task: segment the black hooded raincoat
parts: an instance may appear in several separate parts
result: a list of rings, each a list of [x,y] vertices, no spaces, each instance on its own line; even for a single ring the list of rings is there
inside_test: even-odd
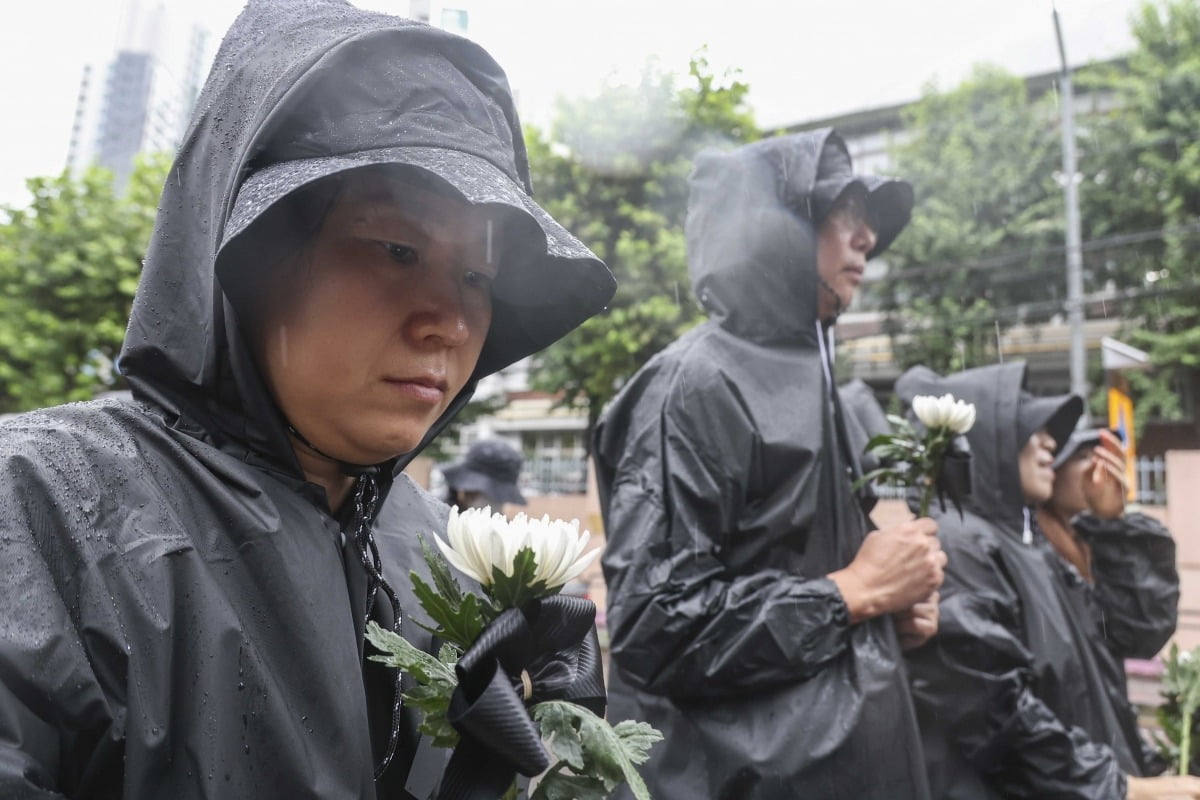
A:
[[[1102,519],[1084,512],[1070,523],[1090,548],[1093,583],[1088,583],[1069,562],[1059,559],[1063,580],[1083,594],[1094,623],[1088,627],[1089,639],[1103,673],[1109,701],[1116,712],[1127,740],[1135,744],[1133,751],[1137,766],[1132,775],[1159,775],[1168,767],[1165,758],[1140,734],[1136,709],[1130,704],[1124,659],[1151,659],[1162,650],[1176,630],[1178,616],[1179,582],[1173,536],[1160,522],[1142,513],[1132,512],[1116,519]],[[1044,539],[1047,549],[1053,546]]]
[[[655,799],[843,798],[847,800],[902,800],[927,797],[919,740],[902,660],[890,617],[850,626],[846,605],[828,574],[850,564],[869,528],[850,486],[853,462],[824,351],[826,331],[816,320],[817,286],[812,211],[819,165],[846,154],[840,138],[827,130],[773,139],[724,154],[701,154],[692,177],[687,236],[693,286],[711,318],[648,362],[614,401],[599,422],[595,451],[607,542],[604,560],[611,632],[610,717],[646,719],[666,736],[643,771]]]
[[[943,378],[919,366],[902,375],[896,389],[907,404],[917,395],[950,393],[977,406],[976,422],[967,435],[972,456],[972,492],[964,501],[962,518],[949,504],[943,513],[934,503],[940,539],[949,559],[941,592],[939,632],[928,644],[907,654],[934,796],[967,800],[998,798],[1077,798],[1081,800],[1119,800],[1125,797],[1125,774],[1140,774],[1141,745],[1117,704],[1106,688],[1105,669],[1113,664],[1094,648],[1102,640],[1084,582],[1039,537],[1021,489],[1018,459],[1030,423],[1020,421],[1025,364],[1015,363],[972,369]]]
[[[331,515],[322,489],[305,481],[280,416],[256,371],[222,279],[256,264],[250,248],[228,258],[231,210],[245,176],[270,158],[368,154],[396,145],[475,151],[528,191],[528,172],[520,129],[503,73],[487,54],[469,41],[410,21],[358,11],[339,2],[252,2],[224,40],[189,131],[168,179],[120,364],[134,392],[134,401],[105,400],[50,409],[11,419],[0,431],[0,797],[159,798],[402,798],[416,746],[415,715],[403,710],[398,755],[377,783],[372,778],[392,730],[393,673],[363,659],[367,576],[347,534],[355,508]],[[612,275],[584,248],[546,242],[531,211],[523,240],[541,255],[503,262],[495,287],[493,324],[476,374],[433,432],[466,402],[478,378],[541,348],[602,307],[613,291]],[[411,455],[377,467],[383,500],[373,525],[384,571],[407,615],[419,608],[409,589],[408,569],[424,570],[415,534],[445,531],[445,509],[399,472]],[[354,64],[375,78],[337,94],[339,116],[304,120],[304,109],[329,108],[305,93]],[[419,647],[430,647],[429,635],[406,618],[402,633]],[[250,229],[232,242],[257,242],[266,252],[284,246]],[[493,128],[463,120],[472,108],[501,122]],[[372,614],[387,627],[392,611],[379,593]],[[470,89],[460,96],[446,92],[447,75]],[[284,118],[301,124],[296,138],[276,124]],[[537,296],[522,294],[521,285],[542,287]]]

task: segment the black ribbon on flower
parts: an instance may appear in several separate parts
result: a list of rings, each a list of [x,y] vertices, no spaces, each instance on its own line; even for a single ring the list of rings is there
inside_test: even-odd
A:
[[[936,493],[942,512],[946,510],[946,496],[950,499],[961,519],[963,514],[962,499],[971,494],[971,457],[969,445],[965,436],[959,435],[952,440],[943,453],[939,472],[935,485]]]
[[[598,642],[594,625],[596,608],[590,600],[572,596],[556,595],[536,601],[521,609],[508,609],[495,619],[456,663],[459,682],[449,704],[448,719],[461,736],[443,776],[437,800],[496,800],[509,788],[517,773],[532,777],[546,770],[551,762],[526,706],[555,698],[576,703],[603,716],[606,700]]]

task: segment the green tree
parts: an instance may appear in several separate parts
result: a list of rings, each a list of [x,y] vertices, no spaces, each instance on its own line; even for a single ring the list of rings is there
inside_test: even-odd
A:
[[[1043,319],[1055,310],[1046,300],[1064,296],[1062,191],[1054,176],[1061,169],[1056,107],[1052,96],[1031,99],[1024,81],[997,68],[981,66],[959,87],[943,92],[929,85],[920,100],[902,113],[906,134],[892,144],[893,172],[913,182],[917,200],[911,223],[886,256],[889,274],[862,299],[887,308],[895,356],[902,368],[921,363],[941,371],[951,371],[996,360],[996,325]]]
[[[55,177],[32,178],[27,182],[33,201],[26,208],[4,208],[0,214],[0,263],[0,354],[0,412],[10,412],[92,397],[96,393],[122,386],[112,365],[120,349],[167,167],[166,159],[156,158],[139,163],[123,194],[113,193],[111,173],[93,168],[76,178],[68,173]]]
[[[1131,343],[1148,351],[1157,368],[1154,372],[1130,375],[1138,396],[1138,417],[1176,418],[1182,414],[1179,389],[1183,383],[1195,383],[1200,360],[1200,137],[1200,3],[1196,0],[1169,0],[1144,4],[1131,20],[1136,47],[1123,64],[1091,71],[1080,80],[1090,88],[1110,94],[1109,111],[1090,121],[1088,135],[1082,138],[1084,187],[1081,193],[1085,238],[1119,243],[1085,253],[1085,264],[1095,280],[1110,281],[1133,296],[1123,311],[1129,320],[1126,335]]]
[[[526,129],[537,197],[554,216],[592,248],[612,268],[620,285],[611,306],[540,356],[531,381],[536,388],[561,394],[561,403],[585,405],[589,414],[589,433],[604,404],[643,363],[702,317],[692,295],[686,262],[683,226],[686,214],[687,178],[695,153],[707,146],[729,146],[751,141],[760,135],[745,102],[749,87],[733,74],[714,75],[702,51],[690,61],[688,79],[683,83],[650,63],[636,85],[609,85],[593,98],[560,101],[550,130]]]

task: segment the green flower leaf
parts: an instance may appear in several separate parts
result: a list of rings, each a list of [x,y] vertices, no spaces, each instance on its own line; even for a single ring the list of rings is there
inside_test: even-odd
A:
[[[462,602],[463,594],[461,587],[454,576],[446,559],[442,554],[430,546],[424,537],[418,535],[418,539],[422,552],[423,557],[430,570],[430,576],[438,593],[452,605]]]
[[[447,719],[447,711],[453,690],[439,685],[416,686],[411,690],[404,693],[402,699],[405,704],[422,712],[423,718],[417,729],[422,733],[430,737],[433,745],[442,748],[453,748],[459,743],[459,734]]]
[[[531,547],[524,547],[515,555],[512,575],[506,575],[497,567],[493,567],[493,583],[489,590],[490,597],[497,606],[503,609],[512,608],[519,608],[531,601],[547,594],[547,587],[543,581],[533,583],[537,568],[536,557]]]
[[[1157,714],[1165,739],[1157,738],[1160,751],[1174,762],[1180,775],[1187,775],[1190,765],[1196,755],[1197,742],[1193,734],[1197,713],[1200,708],[1200,647],[1182,653],[1174,642],[1164,663],[1164,673],[1160,689],[1165,701],[1159,709]]]
[[[582,706],[562,701],[549,701],[535,705],[532,712],[550,749],[561,760],[539,785],[533,797],[537,800],[572,797],[582,800],[605,797],[622,782],[627,782],[636,800],[649,800],[649,792],[636,768],[648,758],[650,746],[662,739],[662,734],[644,722],[623,721],[615,727]],[[577,781],[567,781],[568,776],[560,770],[567,766],[578,776],[584,775],[603,785],[603,794],[580,794],[585,787]]]
[[[903,472],[899,472],[890,467],[881,467],[870,471],[853,482],[851,489],[856,490],[869,483],[881,483],[887,485],[894,485],[902,481],[905,477]]]
[[[463,594],[458,602],[454,602],[441,595],[415,572],[410,573],[413,584],[413,591],[422,607],[433,621],[433,625],[419,624],[439,637],[455,644],[465,650],[479,635],[485,625],[480,599],[472,593]]]
[[[604,782],[597,778],[566,773],[553,768],[539,781],[532,800],[604,800],[611,795],[611,791]]]
[[[878,448],[895,443],[898,438],[896,434],[877,434],[869,439],[865,447],[865,451],[873,451]]]
[[[371,660],[399,670],[413,678],[417,685],[403,695],[404,703],[423,712],[423,718],[418,730],[433,738],[433,745],[440,747],[454,747],[458,742],[458,734],[446,718],[450,698],[457,686],[457,677],[453,668],[461,652],[451,644],[444,644],[436,658],[414,646],[401,636],[369,621],[365,633],[366,640],[383,654],[368,656]]]

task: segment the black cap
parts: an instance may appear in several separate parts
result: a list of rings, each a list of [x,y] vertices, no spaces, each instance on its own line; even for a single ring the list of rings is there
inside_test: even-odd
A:
[[[876,244],[867,257],[872,259],[885,251],[909,222],[914,202],[914,193],[911,184],[902,180],[853,173],[850,155],[843,147],[827,147],[822,151],[812,195],[814,222],[819,224],[845,192],[852,186],[861,186],[865,191],[867,208],[876,236]]]
[[[1085,448],[1090,449],[1101,443],[1101,428],[1092,428],[1074,431],[1065,444],[1059,447],[1053,462],[1053,468],[1057,470],[1077,453],[1081,449]]]
[[[1056,441],[1056,452],[1067,442],[1084,410],[1084,404],[1081,397],[1072,394],[1043,397],[1038,397],[1022,389],[1020,396],[1018,415],[1018,430],[1019,444],[1022,448],[1032,435],[1043,428]]]
[[[500,439],[484,439],[472,444],[463,460],[442,470],[448,485],[452,490],[482,492],[490,502],[499,505],[506,503],[525,505],[526,500],[517,486],[522,464],[522,456],[515,448]]]

